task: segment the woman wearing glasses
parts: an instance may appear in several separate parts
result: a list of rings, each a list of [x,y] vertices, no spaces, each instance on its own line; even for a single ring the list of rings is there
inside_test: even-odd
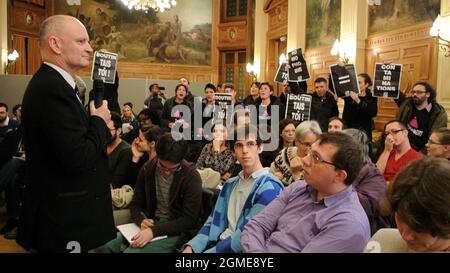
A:
[[[427,155],[446,158],[446,159],[450,160],[450,129],[446,128],[441,128],[436,130],[431,134],[431,135],[426,145],[427,151]]]
[[[296,146],[284,148],[280,152],[273,163],[271,164],[270,171],[273,174],[286,186],[296,180],[303,179],[303,167],[301,162],[301,158],[305,157],[313,142],[315,142],[322,133],[320,126],[316,121],[303,121],[295,130],[295,142]]]

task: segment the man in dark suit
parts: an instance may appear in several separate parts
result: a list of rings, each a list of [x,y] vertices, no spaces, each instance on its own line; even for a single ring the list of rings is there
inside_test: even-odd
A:
[[[57,15],[46,19],[42,24],[40,30],[40,47],[43,64],[30,81],[23,98],[23,122],[24,132],[23,139],[26,151],[26,161],[27,173],[22,212],[19,225],[17,242],[26,249],[41,252],[86,252],[102,245],[115,237],[115,231],[112,210],[107,156],[104,149],[111,136],[107,124],[111,117],[106,101],[98,108],[91,102],[89,116],[84,110],[78,95],[74,79],[78,70],[88,67],[92,49],[89,43],[89,37],[85,28],[75,17]]]

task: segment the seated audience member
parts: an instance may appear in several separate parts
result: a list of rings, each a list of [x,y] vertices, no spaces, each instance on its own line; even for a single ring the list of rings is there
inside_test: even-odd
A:
[[[428,155],[433,156],[442,157],[447,159],[450,160],[450,129],[446,128],[441,128],[436,130],[431,134],[431,135],[426,146]]]
[[[125,129],[124,127],[125,132],[122,133],[127,133],[127,132],[132,130],[135,128],[139,128],[139,121],[137,120],[133,111],[133,104],[130,102],[126,102],[123,106],[121,120],[122,118],[122,123],[127,125]]]
[[[244,252],[254,253],[265,252],[273,253],[282,252],[289,252],[293,253],[302,252],[362,252],[370,238],[370,227],[367,217],[353,188],[352,183],[358,174],[363,164],[360,145],[356,144],[350,136],[340,133],[322,134],[317,141],[313,144],[307,156],[303,158],[305,180],[295,182],[288,187],[259,214],[253,217],[246,225],[241,237],[241,244]]]
[[[138,174],[142,167],[147,161],[152,160],[156,157],[156,145],[162,133],[162,129],[158,126],[154,126],[150,127],[145,127],[141,129],[139,135],[133,142],[131,146],[131,151],[132,155],[130,164],[128,166],[127,176],[126,180],[130,183],[133,189],[138,177]]]
[[[161,120],[161,128],[169,132],[178,122],[182,124],[183,129],[187,129],[191,127],[187,121],[191,120],[191,116],[187,117],[183,117],[183,112],[178,109],[173,109],[179,105],[183,105],[188,107],[190,111],[189,115],[192,115],[193,106],[190,101],[187,97],[188,91],[188,87],[182,84],[178,84],[175,89],[175,96],[170,98],[165,102],[162,113]]]
[[[296,128],[295,123],[293,120],[289,119],[284,119],[280,121],[279,129],[280,137],[278,151],[280,151],[285,148],[293,147],[294,146],[295,136],[295,132]]]
[[[369,141],[364,131],[352,128],[343,130],[344,133],[352,137],[355,142],[361,145],[361,147],[363,154],[363,166],[356,178],[353,182],[352,185],[356,191],[361,204],[368,217],[371,229],[372,236],[378,229],[390,227],[389,219],[381,216],[380,209],[378,205],[379,201],[385,196],[386,190],[386,181],[375,164],[371,162],[371,159],[369,155],[368,141]]]
[[[14,106],[12,110],[14,111],[12,111],[13,115],[13,118],[11,119],[18,121],[20,124],[21,118],[22,108],[21,104],[18,104]]]
[[[2,141],[8,131],[16,130],[19,126],[19,122],[17,120],[11,119],[8,116],[8,106],[4,103],[0,103],[0,142]]]
[[[132,238],[132,244],[123,252],[130,253],[170,253],[176,251],[176,245],[184,232],[195,232],[198,227],[202,201],[202,184],[201,179],[194,165],[182,160],[187,151],[187,144],[185,140],[173,140],[171,133],[166,133],[159,140],[156,147],[157,157],[147,162],[140,172],[130,207],[132,219],[142,230]],[[104,252],[120,252],[126,240],[119,232],[117,238],[107,243],[100,251]],[[150,240],[160,236],[168,236],[167,238],[155,241]]]
[[[15,239],[16,237],[22,199],[22,195],[21,192],[25,183],[24,179],[25,177],[25,156],[22,143],[21,145],[22,133],[22,128],[20,125],[17,130],[9,131],[6,135],[4,140],[0,144],[0,193],[5,192],[6,209],[6,213],[8,217],[7,223],[0,229],[0,234],[4,235],[5,239]]]
[[[235,110],[233,116],[234,128],[236,128],[239,126],[243,126],[251,124],[250,110],[246,108],[239,108]]]
[[[120,137],[122,133],[122,122],[121,118],[119,114],[111,111],[111,121],[108,125],[110,131],[112,135],[112,137],[106,148],[108,157],[108,162],[109,170],[111,177],[111,184],[113,189],[119,188],[127,184],[134,187],[135,181],[126,181],[126,175],[132,156],[130,144],[122,140]]]
[[[233,152],[228,145],[227,140],[227,127],[223,123],[219,122],[214,124],[212,128],[213,136],[211,143],[205,145],[196,163],[197,168],[202,169],[206,168],[210,168],[220,173],[220,178],[224,181],[228,180],[233,172],[234,164],[236,160]]]
[[[342,132],[345,128],[346,130],[346,126],[344,122],[341,118],[337,117],[333,117],[329,119],[328,128],[328,133],[338,132]]]
[[[450,164],[446,159],[433,157],[427,157],[413,162],[399,173],[392,184],[391,190],[388,196],[392,212],[395,214],[395,218],[399,232],[411,251],[416,252],[450,252],[450,223],[449,219],[450,205]]]
[[[122,139],[129,143],[131,143],[138,137],[140,130],[140,129],[145,128],[156,126],[160,127],[161,125],[161,119],[156,110],[150,109],[144,109],[138,114],[137,118],[139,123],[139,126],[138,126],[122,136]]]
[[[266,206],[282,191],[283,187],[282,183],[265,169],[263,168],[259,158],[261,151],[261,141],[258,135],[256,127],[250,126],[237,127],[234,132],[233,145],[236,156],[242,165],[243,171],[237,176],[226,181],[221,191],[214,208],[207,220],[197,235],[185,245],[183,253],[217,252],[221,253],[228,252],[242,252],[240,241],[242,231],[246,223]]]
[[[408,137],[408,131],[403,123],[395,120],[389,122],[385,125],[384,132],[385,136],[384,149],[379,158],[376,164],[382,174],[387,182],[392,181],[396,174],[410,162],[417,159],[421,159],[422,155],[413,149],[410,144]]]
[[[298,125],[295,131],[295,140],[296,146],[282,149],[279,154],[271,165],[270,172],[280,179],[283,183],[286,186],[297,180],[303,179],[303,168],[301,158],[305,157],[312,145],[322,133],[320,126],[316,121],[305,121]]]
[[[246,106],[251,105],[255,105],[256,103],[256,99],[259,98],[259,93],[260,83],[256,81],[251,83],[250,91],[250,95],[246,97],[243,101],[243,104]]]

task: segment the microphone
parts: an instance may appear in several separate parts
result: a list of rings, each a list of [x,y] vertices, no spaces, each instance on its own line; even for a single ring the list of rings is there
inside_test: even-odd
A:
[[[93,96],[95,107],[98,108],[102,105],[102,103],[104,96],[105,85],[103,81],[101,80],[94,80],[93,85]]]

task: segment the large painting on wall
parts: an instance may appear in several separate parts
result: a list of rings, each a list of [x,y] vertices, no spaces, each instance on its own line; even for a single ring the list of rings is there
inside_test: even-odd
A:
[[[374,5],[369,7],[370,14],[369,33],[383,32],[397,29],[413,25],[427,21],[434,21],[434,20],[440,12],[440,0],[383,0],[379,6]]]
[[[157,13],[151,9],[147,12],[130,10],[119,0],[83,0],[80,5],[69,5],[67,1],[56,0],[54,6],[54,14],[67,14],[77,17],[86,27],[90,36],[92,46],[94,50],[105,49],[119,54],[120,61],[148,63],[166,63],[200,65],[210,65],[211,61],[212,9],[212,0],[179,0],[174,8],[167,11]]]
[[[336,39],[339,39],[340,35],[341,11],[341,0],[307,0],[307,29],[306,46],[308,49],[313,48],[332,45]]]

